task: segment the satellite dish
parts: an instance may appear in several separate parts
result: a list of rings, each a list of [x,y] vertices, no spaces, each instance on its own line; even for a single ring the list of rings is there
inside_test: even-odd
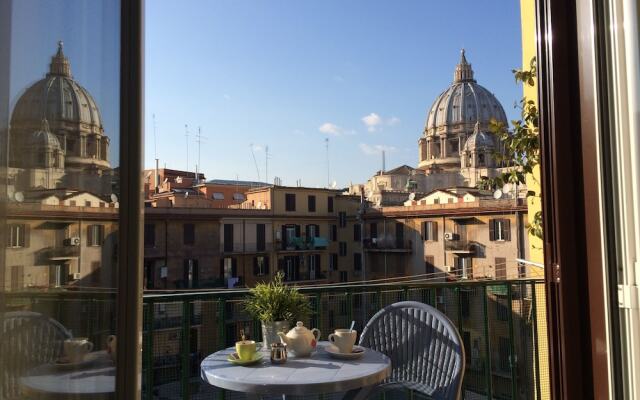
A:
[[[261,203],[263,202],[259,201],[257,203],[257,207],[258,209],[262,209],[263,204]]]
[[[163,180],[163,184],[166,184],[168,182],[168,178],[166,178]]]
[[[337,187],[337,182],[334,180],[331,184],[331,188],[334,189]]]
[[[377,198],[379,199],[376,199],[376,206],[379,207],[380,207],[381,203],[381,198]]]
[[[185,199],[188,198],[189,194],[189,192],[186,192],[184,196]]]
[[[175,178],[175,182],[178,183],[182,183],[182,177],[180,176],[178,176]]]
[[[151,175],[153,171],[148,171],[145,176],[145,178],[146,178],[148,179]]]
[[[14,197],[15,200],[20,203],[24,201],[24,194],[21,192],[15,192]]]
[[[411,201],[413,201],[415,199],[416,195],[416,194],[412,192],[411,194],[410,192],[409,199]]]
[[[512,191],[513,187],[514,186],[510,183],[506,183],[503,185],[502,192],[505,193],[510,193]]]
[[[118,201],[118,196],[115,194],[111,194],[110,199],[111,197],[111,202],[113,203],[117,203]]]
[[[494,192],[493,198],[494,196],[494,199],[498,199],[502,198],[503,194],[502,190],[498,189]]]

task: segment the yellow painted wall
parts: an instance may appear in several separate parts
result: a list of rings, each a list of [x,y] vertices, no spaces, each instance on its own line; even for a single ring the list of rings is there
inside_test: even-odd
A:
[[[537,320],[538,332],[537,338],[539,359],[539,373],[538,378],[540,390],[540,399],[550,399],[550,385],[547,332],[546,297],[542,285],[536,285],[536,315],[531,316]],[[521,0],[522,58],[522,68],[528,68],[531,60],[536,54],[536,35],[535,0]],[[542,240],[529,234],[529,260],[540,263],[544,263],[543,248]],[[537,166],[531,174],[527,176],[527,188],[540,194],[540,170]],[[529,221],[533,221],[536,212],[541,211],[541,201],[539,197],[529,197],[528,206]],[[524,85],[523,94],[527,99],[531,99],[537,102],[537,86],[530,86]],[[535,370],[535,364],[530,366]]]

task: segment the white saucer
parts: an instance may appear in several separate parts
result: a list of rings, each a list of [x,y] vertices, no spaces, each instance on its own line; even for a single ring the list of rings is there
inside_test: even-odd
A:
[[[332,357],[337,359],[350,360],[357,359],[363,356],[366,350],[366,348],[360,346],[354,345],[351,353],[341,353],[338,348],[334,345],[330,344],[323,349]]]
[[[70,370],[81,369],[85,368],[98,361],[110,359],[106,351],[97,351],[85,355],[82,361],[76,362],[70,362],[65,356],[61,357],[57,360],[50,364],[53,367],[60,370]]]

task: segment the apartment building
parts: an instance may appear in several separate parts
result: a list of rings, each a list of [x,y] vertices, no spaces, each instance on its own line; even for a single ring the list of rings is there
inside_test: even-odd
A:
[[[437,203],[369,209],[365,215],[365,245],[366,259],[372,275],[388,277],[408,275],[420,275],[435,279],[492,279],[503,280],[524,277],[528,272],[518,265],[515,259],[527,259],[529,249],[526,231],[527,207],[518,199],[497,200],[477,199],[473,201]]]
[[[40,202],[11,204],[7,207],[6,267],[3,273],[4,278],[0,280],[5,291],[20,291],[34,289],[68,287],[84,288],[115,287],[115,277],[110,272],[116,270],[117,261],[116,252],[117,247],[118,213],[117,205],[85,193],[78,193],[60,197],[55,195],[47,196],[44,204]]]

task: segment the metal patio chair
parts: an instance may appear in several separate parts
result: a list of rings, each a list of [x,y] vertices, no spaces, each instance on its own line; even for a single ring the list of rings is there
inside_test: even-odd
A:
[[[363,329],[359,344],[374,349],[387,355],[392,361],[392,374],[384,383],[377,388],[377,392],[397,389],[408,389],[437,400],[454,400],[460,397],[465,364],[464,346],[460,335],[452,323],[444,314],[433,307],[419,302],[406,301],[389,305],[375,314]]]
[[[30,369],[39,365],[55,361],[62,353],[64,340],[71,337],[71,333],[60,323],[44,315],[28,311],[19,311],[15,312],[8,312],[1,316],[0,357],[1,376],[0,399],[4,400],[21,398],[20,393],[19,378]]]

